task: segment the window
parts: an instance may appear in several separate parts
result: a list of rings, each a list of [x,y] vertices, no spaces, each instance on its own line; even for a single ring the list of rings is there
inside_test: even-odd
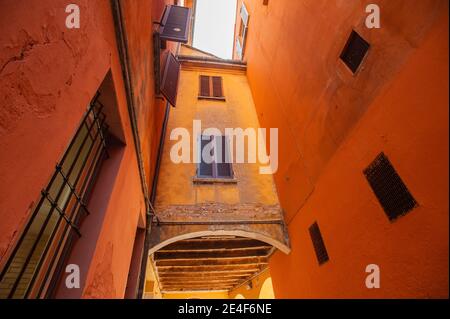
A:
[[[310,226],[309,231],[317,258],[319,265],[321,265],[329,260],[329,258],[323,239],[318,225],[316,221],[315,223]]]
[[[216,76],[209,76],[201,75],[199,81],[199,94],[198,99],[210,99],[214,100],[225,101],[225,98],[223,92],[223,82],[222,77]]]
[[[82,122],[56,169],[47,187],[43,190],[38,203],[4,267],[0,273],[0,298],[39,298],[44,296],[56,269],[69,249],[73,237],[80,236],[79,225],[83,216],[89,214],[86,204],[91,187],[103,158],[107,155],[106,142],[107,126],[105,122],[106,117],[102,112],[103,107],[98,101],[99,94],[97,94],[84,117]]]
[[[226,179],[233,180],[234,176],[231,163],[232,161],[229,146],[228,138],[225,136],[208,136],[202,135],[200,138],[200,148],[199,152],[200,162],[197,169],[197,179]]]
[[[249,14],[243,2],[240,11],[240,23],[238,36],[236,40],[236,53],[240,59],[243,59],[244,55],[245,46],[248,27],[249,18]]]
[[[353,30],[348,40],[340,57],[343,61],[353,73],[356,73],[363,60],[367,53],[370,47],[369,43],[362,38],[359,34],[354,31]]]
[[[364,171],[364,173],[374,193],[384,210],[386,214],[391,221],[407,213],[418,206],[416,201],[384,153],[380,153],[376,158]]]

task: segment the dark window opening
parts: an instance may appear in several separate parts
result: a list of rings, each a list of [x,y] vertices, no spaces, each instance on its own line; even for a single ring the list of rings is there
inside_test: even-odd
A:
[[[106,145],[108,130],[105,114],[102,112],[103,106],[98,100],[99,94],[97,94],[91,103],[73,139],[58,165],[47,187],[43,190],[39,201],[10,256],[0,274],[0,298],[38,298],[45,297],[51,281],[67,250],[73,236],[81,236],[79,228],[80,222],[89,212],[86,204],[97,172],[102,161],[107,156]]]
[[[317,258],[319,265],[323,264],[329,260],[329,258],[323,239],[318,225],[316,221],[315,223],[310,226],[309,231],[314,248]]]
[[[228,139],[226,136],[208,136],[202,135],[200,139],[200,155],[199,153],[200,161],[197,171],[197,177],[201,179],[233,179],[234,176],[232,168],[232,162]]]
[[[374,193],[388,217],[391,221],[407,213],[419,205],[416,201],[384,153],[380,153],[376,158],[364,171],[364,173]]]
[[[342,60],[353,73],[356,73],[368,51],[371,45],[365,40],[356,32],[353,30],[348,40],[340,57]]]
[[[225,101],[223,90],[223,81],[222,77],[218,76],[209,76],[201,75],[199,79],[199,94],[198,99],[210,99],[214,100]]]

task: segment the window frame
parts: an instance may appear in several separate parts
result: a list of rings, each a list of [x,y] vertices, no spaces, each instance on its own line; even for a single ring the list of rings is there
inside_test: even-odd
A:
[[[225,102],[226,100],[224,92],[223,76],[218,76],[206,75],[202,74],[200,75],[199,76],[199,84],[198,99],[201,100],[210,100],[221,101]],[[222,79],[220,80],[221,90],[222,96],[218,97],[214,97],[214,93],[213,78],[216,77]],[[209,92],[209,96],[206,96],[202,94],[202,77],[206,77],[208,78]]]
[[[197,152],[198,157],[199,161],[196,166],[196,173],[193,179],[194,183],[237,183],[237,181],[233,166],[232,157],[231,159],[232,154],[230,149],[230,145],[229,136],[225,135],[205,135],[201,134],[197,136],[197,145],[199,145]],[[216,140],[218,137],[225,138],[226,151],[229,154],[231,162],[226,164],[229,164],[230,174],[229,176],[222,176],[218,175],[218,164],[217,157],[217,153],[214,153],[214,161],[210,164],[212,164],[212,175],[201,175],[202,153],[203,149],[201,144],[203,136],[207,136],[212,137],[212,143],[216,143]]]
[[[21,232],[8,255],[0,271],[0,285],[5,285],[5,298],[45,298],[58,278],[58,269],[71,248],[71,243],[77,236],[81,236],[80,225],[85,216],[89,215],[87,204],[99,170],[103,161],[108,157],[106,146],[108,127],[106,123],[106,115],[102,112],[103,106],[98,100],[100,94],[98,91],[90,104],[69,144],[39,199]],[[12,285],[8,284],[9,280],[8,274],[12,275]],[[19,267],[19,272],[14,271],[14,267]]]

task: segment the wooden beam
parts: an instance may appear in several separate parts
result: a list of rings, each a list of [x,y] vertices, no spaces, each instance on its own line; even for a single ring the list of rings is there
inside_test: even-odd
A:
[[[161,252],[172,251],[193,251],[215,249],[213,250],[226,249],[237,249],[260,248],[266,248],[270,249],[272,246],[257,240],[251,239],[226,240],[216,239],[204,239],[200,241],[198,240],[187,240],[179,241],[164,247],[157,251]]]
[[[155,260],[155,264],[157,267],[164,266],[185,266],[218,265],[224,265],[247,264],[268,264],[268,258],[264,256],[242,256],[244,257],[230,258],[204,259],[200,260],[194,259],[186,259],[178,260],[180,259],[170,260]]]
[[[245,277],[244,279],[240,278],[242,279],[237,279],[217,280],[212,280],[214,279],[206,280],[196,280],[192,279],[186,280],[182,279],[170,280],[164,280],[160,282],[162,286],[166,285],[177,284],[184,286],[188,286],[192,284],[202,284],[206,286],[210,286],[218,284],[236,284],[240,282],[245,281]]]
[[[158,271],[162,272],[166,272],[175,271],[173,272],[182,271],[187,272],[192,271],[196,272],[223,271],[241,270],[258,269],[265,268],[268,264],[251,264],[247,265],[228,265],[218,266],[214,265],[204,266],[181,266],[177,267],[173,266],[167,267],[157,267]]]
[[[158,274],[159,279],[176,278],[238,278],[247,277],[249,273],[250,274],[253,272],[243,273],[230,273],[226,272],[220,273],[212,273],[204,272],[206,273],[199,272],[201,273],[194,273],[187,272],[183,273],[162,273]]]
[[[256,272],[261,271],[261,269],[256,268],[254,269],[239,270],[225,271],[213,271],[209,272],[210,274],[219,275],[243,274],[252,274]],[[202,271],[173,271],[159,272],[158,270],[158,276],[165,274],[188,274],[200,276],[205,273]]]
[[[220,259],[224,258],[247,257],[252,257],[267,256],[270,251],[266,248],[253,248],[246,250],[226,250],[202,251],[190,252],[186,251],[172,252],[162,252],[158,251],[154,253],[154,260],[181,259]]]

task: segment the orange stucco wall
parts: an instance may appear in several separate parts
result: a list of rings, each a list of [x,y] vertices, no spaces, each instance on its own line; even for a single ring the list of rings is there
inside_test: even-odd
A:
[[[250,18],[245,59],[248,63],[248,77],[261,127],[279,127],[279,170],[274,176],[281,205],[285,209],[292,249],[291,255],[286,256],[278,252],[271,259],[270,266],[276,298],[379,297],[448,297],[448,1],[375,1],[381,9],[381,29],[366,29],[365,24],[365,5],[374,1],[270,1],[268,6],[263,6],[262,1],[246,0],[246,5],[250,13]],[[386,153],[421,207],[394,222],[390,223],[361,172],[382,151]],[[338,58],[353,28],[372,45],[360,71],[354,76]],[[307,227],[318,221],[330,258],[322,267],[318,265]],[[372,263],[379,264],[381,271],[381,289],[367,289],[365,285],[365,266]]]
[[[110,1],[77,1],[81,15],[81,28],[68,30],[65,26],[65,1],[55,0],[12,1],[8,0],[0,4],[0,101],[0,220],[0,257],[3,262],[39,198],[40,190],[44,188],[69,142],[73,136],[87,106],[109,70],[112,74],[120,118],[126,145],[114,182],[99,236],[89,269],[81,269],[87,277],[82,295],[86,297],[124,297],[134,238],[139,218],[145,215],[145,209],[126,99],[121,67],[119,61]],[[139,7],[135,1],[125,1],[122,8],[128,37],[133,83],[143,84],[134,86],[134,94],[147,180],[150,188],[164,107],[163,103],[157,104],[152,94],[153,66],[151,31],[152,17],[161,17],[164,1],[139,0]]]

